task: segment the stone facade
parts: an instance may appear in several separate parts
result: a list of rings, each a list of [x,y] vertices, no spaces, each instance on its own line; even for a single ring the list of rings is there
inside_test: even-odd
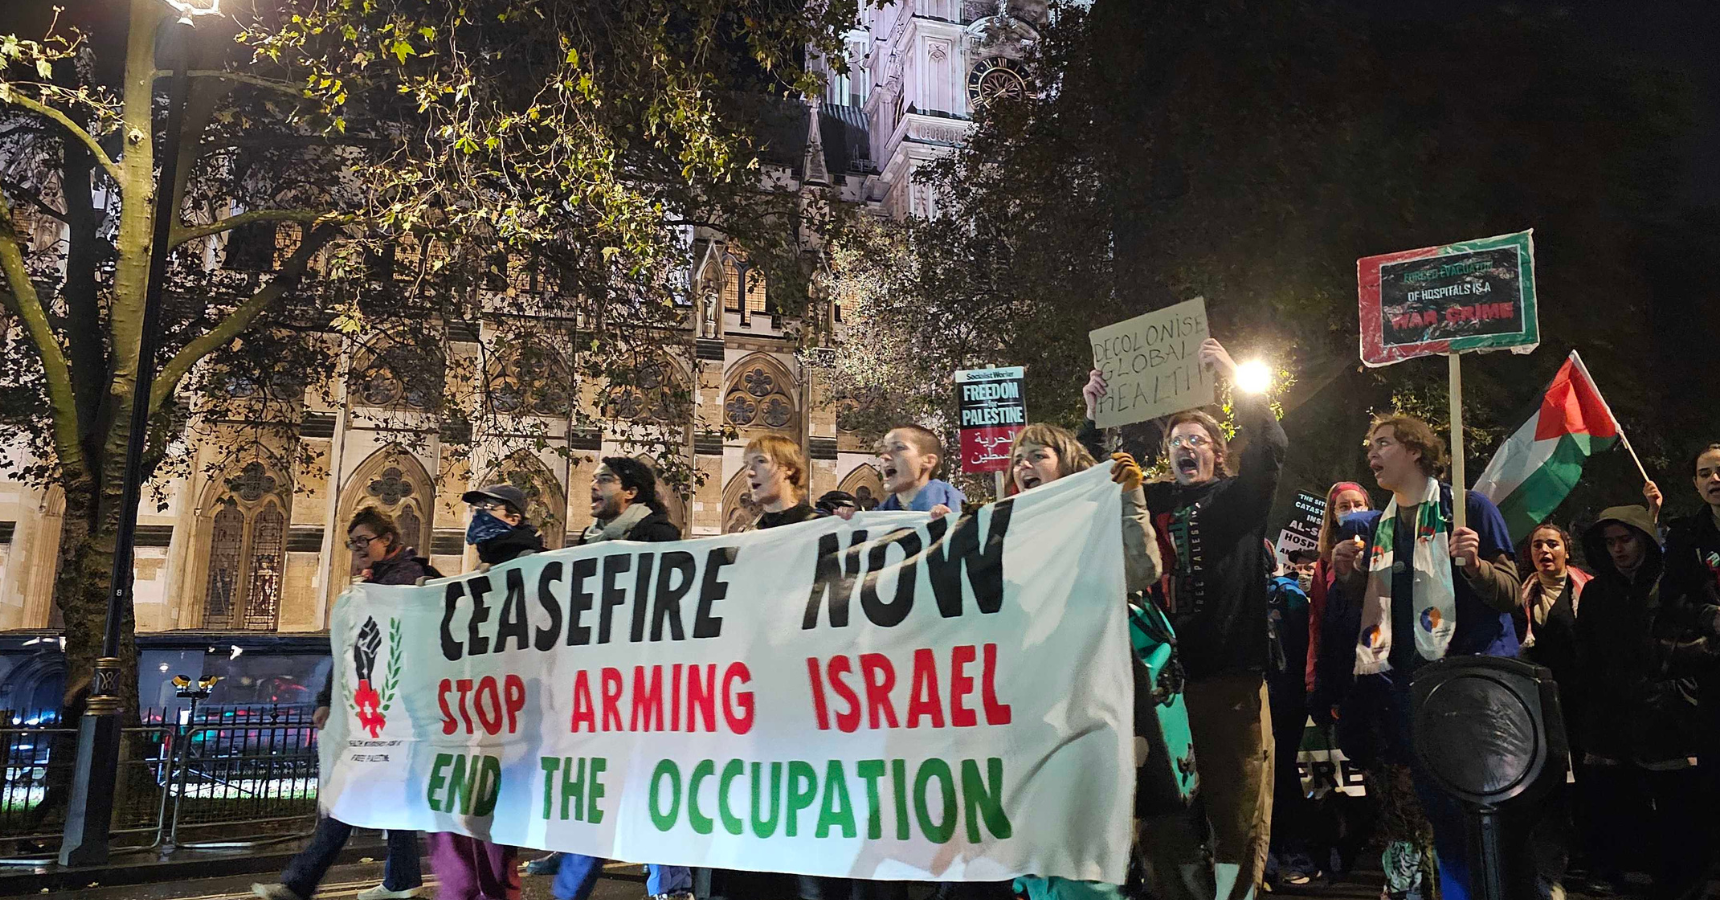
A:
[[[476,562],[462,541],[467,515],[458,497],[467,489],[504,478],[530,485],[535,510],[553,541],[562,542],[589,525],[588,485],[598,457],[627,452],[612,434],[579,432],[545,419],[548,449],[462,459],[408,415],[367,415],[364,391],[350,384],[330,406],[308,391],[293,455],[263,443],[236,455],[232,449],[251,437],[219,431],[192,448],[191,474],[152,485],[141,508],[135,609],[139,631],[315,632],[325,628],[331,603],[352,577],[343,526],[361,506],[380,506],[406,525],[409,540],[444,573],[463,571]],[[800,113],[799,131],[777,145],[763,177],[770,189],[797,192],[811,203],[833,195],[888,218],[935,214],[930,193],[914,179],[917,168],[963,141],[975,102],[1021,85],[1018,60],[1044,4],[937,0],[903,0],[881,9],[868,8],[848,40],[850,73],[830,76],[825,94]],[[671,515],[690,537],[717,534],[749,524],[753,516],[741,474],[741,450],[751,437],[772,432],[791,436],[808,452],[813,497],[835,488],[878,499],[882,484],[868,445],[838,427],[828,370],[816,356],[797,353],[796,325],[770,312],[767,287],[747,279],[743,254],[720,234],[695,233],[695,299],[688,316],[693,356],[671,361],[693,395],[691,432],[733,426],[733,439],[696,441],[688,450],[704,484],[669,503]],[[0,631],[54,628],[51,592],[63,502],[58,491],[0,480]],[[584,391],[577,401],[595,410],[596,395]],[[705,282],[737,289],[699,294]]]

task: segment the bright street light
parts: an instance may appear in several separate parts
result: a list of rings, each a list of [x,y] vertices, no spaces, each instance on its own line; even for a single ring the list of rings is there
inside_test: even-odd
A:
[[[1262,360],[1252,360],[1238,365],[1234,379],[1235,388],[1245,393],[1256,394],[1266,393],[1270,388],[1273,380],[1272,369]]]

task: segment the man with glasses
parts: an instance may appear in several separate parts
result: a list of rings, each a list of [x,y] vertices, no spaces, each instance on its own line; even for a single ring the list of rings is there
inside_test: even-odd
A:
[[[1234,391],[1235,419],[1248,441],[1235,476],[1225,474],[1230,451],[1224,432],[1214,417],[1197,409],[1174,414],[1165,424],[1163,449],[1175,481],[1145,484],[1147,504],[1158,536],[1164,575],[1151,594],[1172,620],[1186,677],[1185,698],[1200,778],[1200,803],[1209,821],[1215,891],[1202,871],[1195,892],[1220,898],[1250,898],[1262,880],[1269,843],[1273,776],[1273,738],[1265,672],[1269,657],[1267,585],[1264,576],[1265,532],[1288,442],[1263,394]],[[1081,438],[1097,454],[1104,452],[1093,419],[1107,385],[1096,369],[1084,391],[1088,417]],[[1200,361],[1233,381],[1237,366],[1217,340],[1208,339],[1199,350]],[[1192,881],[1201,865],[1199,859],[1183,861],[1184,878]]]
[[[426,577],[440,577],[439,573],[404,543],[394,519],[374,508],[360,509],[348,526],[347,546],[353,553],[353,567],[366,582],[391,585],[411,585]],[[324,815],[319,821],[309,845],[289,862],[278,883],[253,883],[252,892],[266,900],[309,900],[350,837],[354,827]],[[382,884],[357,893],[358,900],[405,900],[419,896],[421,889],[420,859],[416,831],[387,831],[388,855]],[[333,684],[327,680],[319,692],[312,722],[319,731],[325,726],[330,713]]]
[[[681,532],[661,508],[653,471],[642,462],[627,457],[605,457],[592,477],[590,498],[593,523],[578,539],[578,546],[613,540],[658,542],[680,540]],[[594,890],[605,860],[577,853],[560,853],[535,861],[529,872],[555,871],[552,893],[559,900],[586,900]],[[689,867],[647,864],[646,892],[650,897],[668,900],[692,900],[692,874]]]

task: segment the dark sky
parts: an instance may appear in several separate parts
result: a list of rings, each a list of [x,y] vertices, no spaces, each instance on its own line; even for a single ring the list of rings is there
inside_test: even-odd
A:
[[[1684,161],[1682,196],[1693,205],[1720,205],[1720,2],[1709,0],[1517,0],[1511,3],[1485,0],[1342,0],[1341,5],[1362,14],[1400,22],[1433,21],[1464,15],[1486,15],[1512,9],[1537,14],[1570,16],[1579,31],[1593,38],[1595,51],[1628,63],[1668,70],[1686,76],[1697,91],[1696,123],[1680,154]]]
[[[1435,21],[1461,15],[1487,15],[1514,8],[1535,13],[1569,15],[1580,31],[1593,37],[1596,53],[1613,54],[1622,61],[1675,71],[1687,77],[1698,92],[1697,124],[1681,151],[1684,162],[1682,195],[1691,204],[1720,205],[1720,2],[1713,0],[1521,0],[1506,4],[1493,0],[1339,0],[1340,5],[1362,15],[1402,22]],[[23,37],[38,37],[57,4],[68,8],[63,18],[99,32],[96,43],[100,50],[122,49],[126,0],[0,0],[0,34],[16,33]],[[254,0],[226,0],[226,5],[250,4]]]

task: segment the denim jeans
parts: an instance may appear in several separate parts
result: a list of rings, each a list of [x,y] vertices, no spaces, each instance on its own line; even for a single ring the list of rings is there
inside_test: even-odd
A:
[[[573,853],[563,853],[551,890],[558,900],[585,900],[590,896],[607,860]],[[646,892],[648,896],[692,891],[691,871],[688,867],[647,864]]]
[[[314,895],[320,882],[335,862],[352,833],[354,827],[325,815],[321,817],[309,844],[291,860],[281,874],[280,882],[300,898],[309,898]],[[420,887],[422,883],[417,832],[388,830],[386,834],[388,849],[383,884],[388,890],[399,891]]]

